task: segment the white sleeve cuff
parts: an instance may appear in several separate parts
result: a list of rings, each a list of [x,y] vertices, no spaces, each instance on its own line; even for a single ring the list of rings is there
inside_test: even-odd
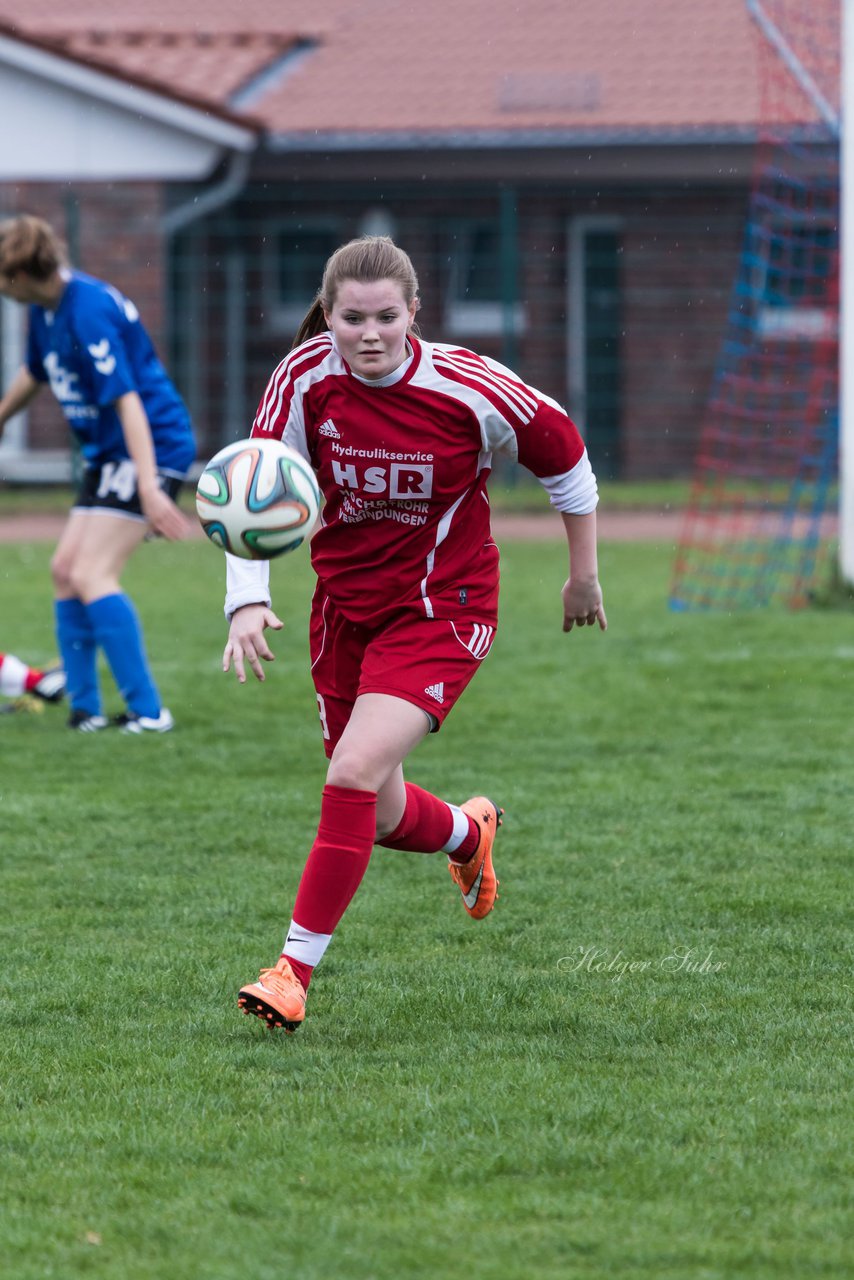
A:
[[[247,604],[258,603],[268,607],[272,604],[269,586],[269,561],[247,561],[226,553],[227,577],[227,586],[224,611],[228,622],[237,609]]]
[[[578,462],[570,471],[554,476],[538,477],[539,481],[549,495],[551,505],[562,513],[583,515],[593,512],[598,504],[598,490],[595,476],[592,470],[586,450]]]

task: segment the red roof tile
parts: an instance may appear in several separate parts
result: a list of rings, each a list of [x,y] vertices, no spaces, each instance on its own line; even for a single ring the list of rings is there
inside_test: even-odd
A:
[[[651,131],[665,136],[695,131],[711,136],[753,129],[760,113],[758,52],[763,42],[743,0],[477,0],[430,0],[390,5],[387,0],[326,0],[315,6],[283,0],[273,6],[240,6],[220,0],[152,0],[115,6],[114,0],[53,0],[49,11],[0,0],[0,18],[34,36],[58,38],[68,53],[109,64],[129,78],[143,78],[230,110],[244,108],[281,139],[347,136],[357,143],[378,135],[388,142],[425,135],[452,140],[473,135],[616,137]],[[812,0],[815,21],[834,10],[836,0]],[[815,114],[803,95],[797,97],[806,119]],[[254,84],[257,92],[245,100],[233,94]],[[287,50],[305,50],[289,63]],[[787,0],[767,0],[767,7],[779,6]]]
[[[196,32],[131,30],[114,33],[97,30],[51,32],[46,38],[65,52],[93,65],[109,66],[131,79],[156,85],[162,90],[178,90],[196,100],[227,108],[232,96],[290,48],[295,37],[265,32],[251,33]]]

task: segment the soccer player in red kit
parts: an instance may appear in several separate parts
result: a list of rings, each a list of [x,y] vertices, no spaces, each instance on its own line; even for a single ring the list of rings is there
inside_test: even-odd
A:
[[[570,575],[562,591],[564,632],[578,625],[606,625],[596,557],[596,484],[582,440],[564,411],[509,370],[466,349],[423,342],[414,329],[419,284],[408,256],[386,237],[365,237],[338,248],[326,265],[320,290],[290,353],[275,370],[257,411],[252,436],[279,438],[302,454],[315,469],[326,504],[310,550],[317,580],[310,625],[312,671],[329,764],[317,835],[305,865],[280,960],[239,992],[240,1008],[290,1032],[303,1021],[308,983],[365,872],[374,844],[398,850],[445,853],[468,915],[480,920],[493,909],[498,884],[491,854],[503,810],[483,795],[452,805],[404,780],[403,761],[427,733],[438,729],[491,648],[497,623],[499,552],[491,536],[486,484],[494,451],[515,457],[538,477],[563,518],[569,545]],[[244,683],[247,665],[263,681],[262,662],[273,659],[264,631],[283,626],[271,608],[268,564],[228,558],[226,610],[231,625],[222,665]]]

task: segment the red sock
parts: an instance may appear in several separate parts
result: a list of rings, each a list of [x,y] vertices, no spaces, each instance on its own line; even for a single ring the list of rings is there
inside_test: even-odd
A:
[[[307,992],[313,972],[313,966],[309,965],[297,960],[290,956],[286,956],[291,969]]]
[[[334,930],[356,891],[368,866],[375,837],[376,811],[376,793],[327,785],[323,789],[320,819],[317,835],[307,860],[299,885],[293,915],[303,928],[321,934],[331,934]]]
[[[469,861],[477,849],[480,839],[480,830],[472,817],[468,815],[469,831],[457,849],[448,855],[452,861],[461,864]]]
[[[446,803],[418,786],[405,782],[406,802],[404,814],[398,826],[387,836],[377,842],[380,846],[398,850],[432,853],[442,849],[449,839],[453,829],[453,816]]]
[[[25,691],[30,692],[37,685],[44,675],[43,671],[33,668],[28,668],[27,675],[25,681]]]

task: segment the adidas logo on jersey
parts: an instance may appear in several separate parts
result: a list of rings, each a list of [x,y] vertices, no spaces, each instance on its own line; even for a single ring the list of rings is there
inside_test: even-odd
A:
[[[341,437],[339,432],[331,419],[327,419],[318,427],[318,434],[324,436],[334,439],[340,439]]]
[[[443,681],[426,687],[424,691],[438,703],[441,705],[444,701],[444,686]]]

